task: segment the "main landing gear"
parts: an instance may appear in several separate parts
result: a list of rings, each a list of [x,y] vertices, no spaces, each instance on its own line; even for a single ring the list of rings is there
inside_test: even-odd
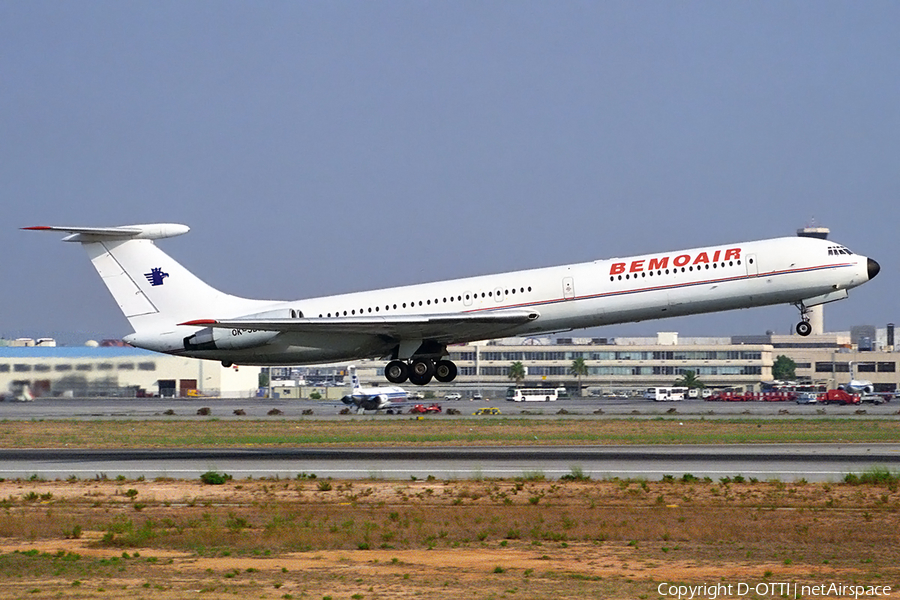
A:
[[[802,302],[794,304],[800,310],[801,316],[801,321],[796,325],[795,330],[798,335],[805,337],[810,335],[812,331],[812,326],[809,322],[809,316],[810,308],[805,306]]]
[[[442,359],[437,361],[427,358],[415,358],[408,361],[392,360],[385,366],[385,376],[391,383],[400,384],[409,381],[416,385],[427,385],[433,378],[442,383],[449,383],[456,378],[458,370],[455,364],[451,361]]]

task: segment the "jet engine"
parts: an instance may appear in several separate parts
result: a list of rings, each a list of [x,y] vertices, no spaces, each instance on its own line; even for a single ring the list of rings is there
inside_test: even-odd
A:
[[[184,346],[186,350],[228,350],[252,348],[265,345],[278,335],[277,331],[258,330],[234,328],[235,329],[212,328],[206,327],[194,334],[184,338]]]

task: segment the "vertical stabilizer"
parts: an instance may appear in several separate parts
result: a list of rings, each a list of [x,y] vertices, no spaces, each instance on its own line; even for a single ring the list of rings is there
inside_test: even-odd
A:
[[[167,329],[176,324],[203,314],[238,316],[270,303],[236,297],[221,292],[202,281],[156,246],[153,240],[182,234],[189,230],[185,225],[157,224],[106,228],[30,227],[25,229],[35,230],[63,231],[72,234],[63,241],[79,242],[86,250],[95,268],[135,332]]]
[[[358,392],[361,388],[360,382],[356,370],[355,366],[349,366],[348,369],[350,376],[352,393]]]

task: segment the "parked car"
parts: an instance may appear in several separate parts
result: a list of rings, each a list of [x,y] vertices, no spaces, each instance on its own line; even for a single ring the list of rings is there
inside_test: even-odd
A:
[[[811,392],[800,392],[797,394],[796,403],[799,404],[816,404],[818,401],[818,394]]]
[[[445,395],[445,400],[451,401],[454,400],[461,400],[462,396],[460,393],[449,393]]]

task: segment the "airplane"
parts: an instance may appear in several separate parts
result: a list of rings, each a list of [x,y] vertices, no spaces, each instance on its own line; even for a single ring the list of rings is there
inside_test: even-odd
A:
[[[874,384],[869,380],[855,379],[853,371],[855,363],[851,361],[849,364],[849,373],[850,379],[849,383],[838,385],[837,388],[845,391],[851,394],[874,394]]]
[[[0,402],[4,401],[15,402],[30,402],[35,400],[35,396],[28,382],[23,380],[17,380],[10,383],[8,393],[0,393]]]
[[[836,389],[840,389],[852,394],[856,393],[859,394],[870,394],[874,393],[874,386],[872,382],[868,380],[860,380],[852,379],[848,384],[839,384]]]
[[[392,386],[363,388],[353,365],[349,369],[352,390],[350,395],[345,396],[341,399],[344,404],[350,406],[356,406],[359,413],[369,410],[384,410],[391,415],[395,410],[399,413],[402,409],[402,405],[408,401],[408,394],[402,387]]]
[[[459,368],[447,358],[449,345],[503,337],[533,335],[621,323],[780,304],[793,304],[801,313],[795,332],[804,337],[812,332],[808,314],[810,307],[847,298],[849,290],[870,281],[881,269],[877,262],[831,241],[812,238],[787,237],[588,262],[292,301],[253,300],[226,294],[206,284],[158,248],[154,241],[187,233],[188,226],[176,224],[147,224],[110,227],[35,226],[25,230],[68,232],[63,241],[80,243],[135,332],[123,338],[130,345],[168,354],[220,361],[224,365],[300,365],[372,358],[386,359],[385,376],[392,384],[426,385],[434,379],[445,384],[455,379]]]

